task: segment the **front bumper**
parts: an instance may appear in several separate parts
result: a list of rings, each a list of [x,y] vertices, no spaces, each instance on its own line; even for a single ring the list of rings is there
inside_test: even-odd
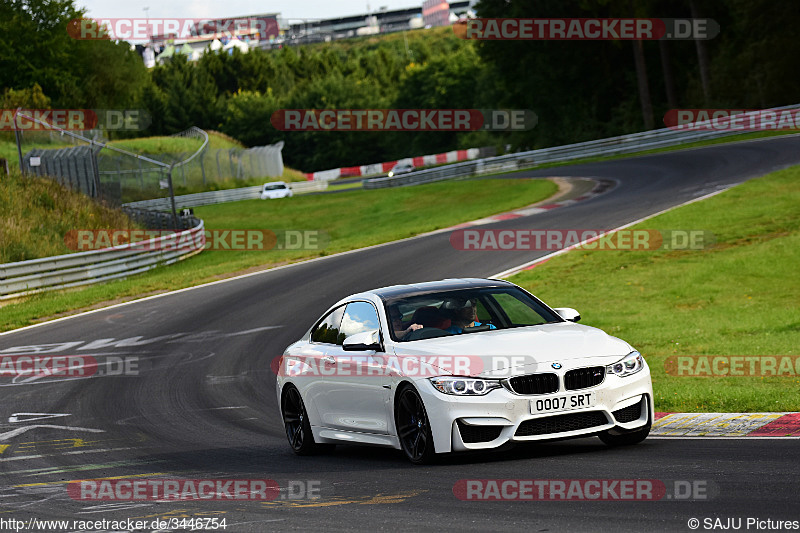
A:
[[[606,430],[623,431],[641,428],[653,420],[653,392],[649,369],[646,365],[638,374],[621,378],[615,375],[607,375],[599,385],[579,390],[564,390],[562,373],[559,392],[543,395],[520,395],[505,389],[496,389],[484,396],[456,396],[440,393],[424,378],[415,383],[424,403],[430,421],[436,453],[497,448],[507,443],[568,438],[592,435]],[[592,407],[538,414],[531,414],[531,400],[584,392],[595,392],[597,401]]]

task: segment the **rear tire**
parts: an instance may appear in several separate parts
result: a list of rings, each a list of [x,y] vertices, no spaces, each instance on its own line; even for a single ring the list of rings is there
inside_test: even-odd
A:
[[[414,464],[420,465],[433,463],[436,457],[430,423],[421,398],[416,390],[411,386],[407,386],[399,390],[395,408],[395,424],[402,450],[408,459]]]

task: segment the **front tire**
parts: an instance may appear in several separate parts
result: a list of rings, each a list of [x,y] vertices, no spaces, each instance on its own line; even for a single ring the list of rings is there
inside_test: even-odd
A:
[[[648,403],[646,400],[643,407],[647,410],[648,421],[646,425],[640,428],[626,431],[624,430],[615,432],[616,427],[603,432],[598,435],[601,440],[609,446],[627,446],[637,444],[645,440],[651,431],[652,419]]]
[[[625,446],[637,444],[645,440],[649,434],[652,425],[649,422],[647,425],[640,429],[616,435],[612,434],[607,431],[599,434],[599,438],[606,444],[610,446]]]
[[[314,440],[307,414],[302,398],[297,388],[293,386],[288,386],[283,398],[282,413],[288,441],[295,454],[303,456],[315,454],[327,449],[331,448],[331,446],[317,444]]]
[[[419,393],[412,386],[406,386],[399,392],[395,408],[395,423],[401,447],[407,458],[414,464],[431,464],[435,458],[434,444],[429,420]]]

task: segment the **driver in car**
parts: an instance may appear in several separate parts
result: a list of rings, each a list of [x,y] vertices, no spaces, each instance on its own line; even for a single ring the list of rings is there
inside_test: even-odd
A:
[[[463,333],[464,329],[484,325],[478,320],[477,313],[477,308],[474,301],[470,300],[467,300],[461,308],[456,310],[452,325],[446,330],[455,334]],[[497,329],[495,325],[491,324],[488,324],[490,330]]]

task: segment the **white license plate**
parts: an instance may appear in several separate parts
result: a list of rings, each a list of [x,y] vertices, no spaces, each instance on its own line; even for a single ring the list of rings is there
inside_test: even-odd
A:
[[[596,392],[587,392],[585,393],[578,393],[566,395],[550,396],[535,399],[530,401],[531,414],[535,414],[564,411],[591,407],[596,404]]]

